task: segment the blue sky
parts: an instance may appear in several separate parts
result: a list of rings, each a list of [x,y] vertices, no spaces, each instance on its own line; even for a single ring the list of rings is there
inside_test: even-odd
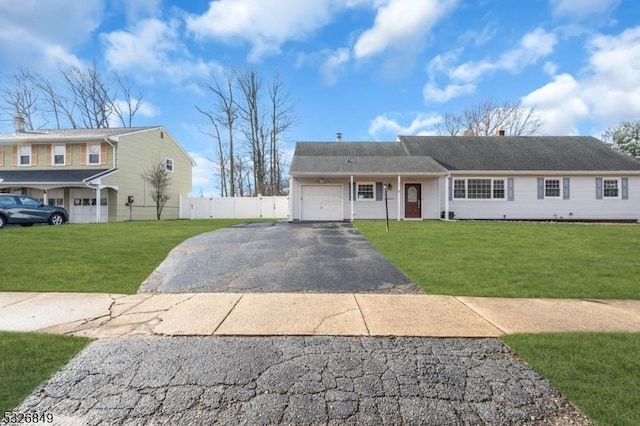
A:
[[[287,134],[281,148],[290,154],[296,140],[334,140],[336,132],[342,132],[346,140],[394,141],[396,134],[431,134],[443,115],[488,100],[521,102],[524,107],[535,106],[545,124],[539,133],[558,135],[596,135],[623,120],[640,119],[640,0],[192,0],[188,1],[150,0],[0,0],[0,69],[9,74],[22,68],[55,78],[58,65],[86,66],[94,61],[106,72],[113,70],[129,78],[146,96],[135,125],[164,125],[199,163],[194,172],[194,195],[216,193],[211,161],[213,142],[199,130],[206,124],[193,105],[206,106],[211,101],[199,85],[233,68],[254,67],[268,80],[277,69],[295,101],[296,126]],[[3,122],[1,132],[11,132],[11,122]]]

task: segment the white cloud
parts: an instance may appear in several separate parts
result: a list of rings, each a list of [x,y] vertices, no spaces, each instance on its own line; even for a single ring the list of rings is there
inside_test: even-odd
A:
[[[568,74],[555,75],[552,81],[522,98],[523,106],[536,106],[545,121],[543,132],[549,134],[575,134],[580,121],[588,119],[597,127],[606,128],[617,124],[621,121],[637,118],[640,114],[640,27],[629,29],[618,35],[612,36],[599,35],[592,38],[588,44],[589,57],[587,66],[579,72],[579,80]]]
[[[618,36],[597,36],[592,39],[588,46],[590,54],[589,65],[587,69],[587,76],[583,82],[584,96],[592,102],[594,114],[604,117],[625,117],[625,119],[637,118],[640,114],[640,26],[626,30]]]
[[[59,64],[66,65],[77,65],[82,62],[71,53],[72,49],[87,42],[102,20],[104,1],[52,0],[48,1],[28,0],[19,1],[0,1],[0,57],[6,59],[11,58],[11,66],[33,69],[50,69]]]
[[[215,169],[215,163],[208,157],[206,153],[196,152],[188,152],[192,159],[196,162],[196,166],[192,170],[192,196],[197,197],[202,193],[205,196],[219,196],[219,186],[216,182]]]
[[[485,60],[477,62],[471,61],[461,65],[451,71],[450,76],[453,79],[465,82],[471,82],[476,80],[484,74],[500,70],[504,70],[513,73],[519,72],[527,66],[534,64],[540,59],[552,53],[557,42],[557,37],[552,33],[547,32],[540,28],[537,28],[533,31],[525,35],[521,40],[519,46],[504,53],[494,62],[489,60]]]
[[[621,0],[550,0],[550,5],[554,14],[554,15],[578,19],[582,19],[590,16],[607,14],[619,4]]]
[[[589,113],[588,107],[580,94],[580,85],[570,74],[562,74],[557,76],[549,83],[534,91],[522,98],[522,105],[526,107],[535,107],[543,122],[543,126],[540,130],[540,133],[552,135],[569,135],[578,134],[578,124],[580,120],[586,118]]]
[[[110,67],[118,71],[134,71],[136,76],[143,76],[142,78],[151,79],[155,76],[162,76],[174,82],[180,82],[188,78],[208,76],[219,65],[204,62],[200,59],[195,59],[190,56],[186,47],[180,39],[180,25],[178,21],[174,20],[166,22],[153,18],[140,21],[129,31],[120,30],[109,33],[102,34],[102,40],[106,47],[105,57]]]
[[[328,85],[335,85],[338,79],[338,75],[343,67],[350,60],[350,51],[346,48],[340,48],[330,53],[325,61],[320,68],[320,72],[323,78],[323,81]]]
[[[423,45],[425,36],[441,18],[453,9],[458,0],[390,0],[378,9],[374,26],[361,35],[354,46],[354,54],[356,58],[364,58],[374,56],[391,48],[399,51],[418,48]]]
[[[430,102],[446,102],[454,98],[475,92],[476,87],[474,84],[461,84],[463,85],[451,84],[447,85],[445,89],[439,89],[434,83],[428,82],[423,89],[423,96],[425,101]]]
[[[404,126],[394,119],[386,115],[380,115],[376,117],[370,122],[369,133],[373,137],[378,139],[391,138],[395,139],[396,136],[401,134],[406,135],[426,135],[435,133],[434,126],[442,121],[442,116],[435,114],[427,114],[421,113],[416,115],[408,126]]]
[[[248,57],[252,61],[258,61],[265,56],[278,53],[282,44],[290,40],[301,40],[328,23],[334,10],[341,2],[321,0],[219,0],[210,2],[208,11],[201,15],[189,15],[186,20],[188,29],[199,39],[205,39],[209,38],[226,41],[240,40],[250,43],[252,47]]]
[[[555,75],[557,72],[558,68],[556,64],[550,61],[546,61],[543,67],[544,72],[551,76]]]

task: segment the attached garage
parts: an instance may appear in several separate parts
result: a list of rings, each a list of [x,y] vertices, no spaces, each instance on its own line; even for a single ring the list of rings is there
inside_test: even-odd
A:
[[[339,221],[343,220],[343,190],[342,185],[301,185],[301,220],[308,221]]]

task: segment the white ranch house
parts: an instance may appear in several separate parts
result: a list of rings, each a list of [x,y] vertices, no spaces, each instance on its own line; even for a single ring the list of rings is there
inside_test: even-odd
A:
[[[390,220],[451,219],[640,221],[640,163],[629,156],[612,150],[610,146],[593,137],[574,136],[558,137],[518,137],[502,136],[480,137],[400,136],[396,142],[297,142],[290,169],[291,183],[289,219],[293,221],[336,221],[360,219],[384,219],[388,208]]]

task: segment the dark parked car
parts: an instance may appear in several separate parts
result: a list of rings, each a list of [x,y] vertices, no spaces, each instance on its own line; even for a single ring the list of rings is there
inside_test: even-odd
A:
[[[7,224],[19,224],[23,226],[30,226],[36,223],[48,223],[52,225],[61,225],[68,221],[68,213],[64,208],[57,206],[52,206],[46,205],[31,197],[23,195],[9,194],[0,194],[0,228],[2,228]]]

